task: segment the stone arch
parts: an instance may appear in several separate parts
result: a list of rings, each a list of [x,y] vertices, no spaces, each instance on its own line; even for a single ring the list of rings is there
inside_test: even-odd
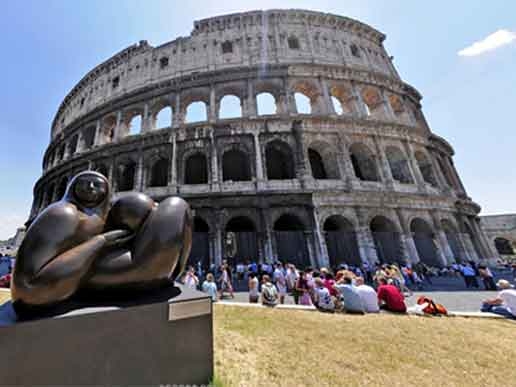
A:
[[[410,223],[410,228],[419,258],[425,264],[429,266],[442,267],[443,265],[438,256],[434,232],[429,224],[423,219],[415,217]]]
[[[210,237],[210,228],[208,222],[203,218],[197,215],[193,218],[193,225],[192,242],[188,264],[195,267],[200,263],[203,269],[207,270],[210,265],[210,245],[209,241]]]
[[[102,119],[101,123],[101,127],[98,142],[99,140],[99,144],[105,144],[113,142],[115,136],[115,132],[116,124],[117,120],[115,115],[108,115]]]
[[[257,115],[274,115],[278,112],[276,99],[272,93],[266,92],[262,92],[256,95]]]
[[[184,184],[208,184],[208,164],[206,155],[201,150],[197,150],[185,156],[184,167],[184,179],[183,177]]]
[[[383,116],[383,101],[379,89],[375,87],[371,86],[367,86],[362,89],[361,96],[362,94],[362,99],[365,105],[367,114],[370,116]]]
[[[442,228],[444,232],[449,246],[452,252],[454,258],[456,262],[462,262],[462,249],[460,246],[457,229],[452,222],[448,219],[442,219],[440,223]]]
[[[403,254],[403,249],[401,241],[401,236],[398,228],[395,222],[382,215],[377,215],[370,221],[370,229],[372,233],[377,255],[378,258],[381,263],[391,263],[395,262],[400,263],[404,263]]]
[[[307,227],[297,215],[287,212],[278,217],[274,223],[273,227],[278,260],[288,262],[295,264],[298,268],[302,268],[310,266],[310,260],[305,233]]]
[[[232,258],[234,264],[241,262],[243,263],[247,261],[257,261],[259,256],[258,241],[256,232],[257,228],[255,222],[250,217],[243,215],[237,215],[227,221],[224,229],[225,231],[224,250],[225,256]]]
[[[513,255],[515,254],[515,250],[513,246],[514,242],[512,242],[508,239],[503,237],[495,237],[493,241],[496,249],[499,255]]]
[[[139,107],[135,107],[127,109],[123,112],[121,129],[122,127],[121,137],[124,137],[132,135],[136,135],[141,133],[143,128],[143,109]]]
[[[294,94],[296,101],[296,109],[298,113],[305,114],[317,114],[321,113],[321,94],[318,87],[310,81],[304,81],[298,81],[293,84],[291,88]],[[299,110],[300,105],[297,103],[301,101],[301,98],[308,98],[309,110],[300,111]]]
[[[479,260],[483,258],[482,249],[479,243],[476,235],[471,227],[466,220],[464,223],[464,229],[466,233],[469,237],[473,246],[475,252]]]
[[[242,150],[237,147],[232,147],[224,152],[222,156],[223,176],[223,181],[251,181],[251,170],[249,156]]]
[[[163,187],[168,185],[169,169],[170,163],[168,158],[162,156],[156,159],[150,166],[149,170],[148,187]]]
[[[208,121],[208,108],[210,104],[210,87],[200,87],[198,88],[193,88],[185,90],[181,93],[180,100],[180,115],[186,123]]]
[[[124,162],[117,163],[116,176],[116,186],[118,191],[130,191],[134,189],[135,187],[136,162],[130,159]]]
[[[312,176],[316,179],[340,179],[339,163],[337,158],[337,154],[331,145],[325,142],[315,141],[308,146],[308,156],[312,172]]]
[[[226,94],[220,99],[218,117],[221,119],[235,118],[242,117],[242,103],[240,97],[234,94]]]
[[[436,158],[442,173],[448,186],[453,188],[455,186],[454,183],[451,173],[448,167],[440,156],[437,156]]]
[[[330,87],[330,93],[335,110],[337,114],[351,114],[355,112],[354,102],[354,98],[351,91],[348,87],[341,85],[336,84]],[[337,111],[336,106],[336,101],[340,107],[341,112]]]
[[[267,178],[270,180],[276,180],[295,179],[295,163],[292,151],[290,145],[283,141],[278,140],[274,140],[267,143],[265,150],[266,162],[266,168]]]
[[[400,116],[404,113],[405,109],[404,108],[403,103],[400,97],[394,94],[390,94],[388,98],[390,106],[391,106],[392,110],[396,116]]]
[[[203,122],[208,120],[207,105],[204,101],[193,101],[186,107],[185,118],[185,123]]]
[[[416,160],[420,171],[422,175],[425,182],[430,184],[433,186],[437,186],[437,182],[433,171],[433,167],[430,161],[422,151],[417,151],[413,154]]]
[[[283,84],[280,79],[259,79],[254,82],[254,90],[258,115],[273,114],[278,114],[283,113],[281,102],[285,102],[285,93]],[[266,106],[263,106],[260,100],[266,97],[269,99]],[[271,101],[271,95],[274,101]]]
[[[408,161],[404,154],[398,147],[394,146],[388,146],[385,151],[388,161],[393,179],[401,183],[408,184],[413,184],[414,182],[408,163]]]
[[[361,261],[356,234],[352,223],[347,219],[341,215],[332,215],[327,218],[323,224],[323,227],[330,265],[332,268],[336,268],[341,264],[361,265]]]
[[[82,149],[87,150],[91,149],[92,148],[94,144],[95,134],[95,127],[93,126],[88,126],[83,132],[83,144]]]
[[[350,146],[349,151],[351,160],[355,175],[359,179],[365,181],[380,181],[376,160],[373,152],[366,145],[362,143],[354,143]]]
[[[174,118],[172,105],[171,105],[170,101],[166,99],[162,99],[155,104],[152,109],[151,117],[152,123],[151,127],[155,129],[161,129],[165,128],[172,127]]]

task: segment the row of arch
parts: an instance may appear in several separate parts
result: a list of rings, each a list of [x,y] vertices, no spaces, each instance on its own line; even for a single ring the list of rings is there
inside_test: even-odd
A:
[[[404,97],[371,85],[360,87],[345,83],[334,81],[299,80],[292,82],[285,93],[284,81],[279,79],[271,79],[252,85],[254,100],[248,100],[249,91],[246,83],[231,83],[219,88],[220,95],[212,95],[214,90],[207,87],[186,90],[181,96],[162,98],[151,104],[131,107],[106,116],[93,125],[88,126],[73,135],[70,140],[57,145],[48,155],[44,164],[45,169],[53,166],[78,152],[88,150],[94,147],[112,142],[124,137],[154,130],[172,127],[182,123],[205,122],[212,119],[222,119],[290,113],[299,114],[320,114],[359,115],[382,119],[389,117],[414,125],[421,114],[416,107]],[[210,103],[215,104],[211,110]]]

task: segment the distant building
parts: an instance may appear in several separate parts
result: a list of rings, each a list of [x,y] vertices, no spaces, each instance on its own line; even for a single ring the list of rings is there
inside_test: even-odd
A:
[[[0,253],[4,255],[8,255],[15,256],[20,245],[25,235],[26,229],[23,225],[17,229],[15,236],[7,240],[0,243]]]
[[[516,255],[516,214],[505,214],[503,215],[495,215],[481,216],[481,225],[487,236],[490,244],[497,252],[501,256],[509,256]]]
[[[269,10],[226,15],[196,21],[190,35],[154,47],[143,41],[125,49],[91,70],[63,100],[51,126],[51,139],[43,159],[43,174],[35,185],[31,218],[63,195],[70,177],[83,170],[97,170],[109,178],[117,195],[130,190],[144,191],[158,201],[169,195],[185,197],[195,211],[192,260],[219,264],[223,258],[234,253],[233,262],[284,260],[303,266],[335,266],[341,263],[382,262],[422,262],[439,267],[456,261],[490,259],[497,255],[479,226],[480,206],[469,198],[453,163],[454,150],[448,142],[432,132],[422,112],[420,92],[402,80],[383,44],[386,35],[361,22],[342,16],[302,10]],[[238,113],[228,118],[226,105],[235,100]],[[195,108],[204,113],[199,122],[193,122],[189,112]],[[229,232],[234,234],[235,245],[225,243]],[[270,101],[271,110],[265,110],[263,101]]]

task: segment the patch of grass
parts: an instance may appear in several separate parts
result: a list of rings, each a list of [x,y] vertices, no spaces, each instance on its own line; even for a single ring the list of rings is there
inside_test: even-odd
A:
[[[516,356],[516,325],[511,321],[484,319],[443,318],[385,315],[373,315],[359,316],[298,311],[259,309],[215,305],[214,312],[215,344],[215,369],[218,385],[233,386],[379,386],[482,386],[507,385],[516,380],[516,367],[508,367],[506,362]]]
[[[0,289],[0,305],[10,300],[11,298],[11,296],[10,289]]]

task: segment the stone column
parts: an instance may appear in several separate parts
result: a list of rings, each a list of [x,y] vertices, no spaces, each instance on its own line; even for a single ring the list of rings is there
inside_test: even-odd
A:
[[[354,187],[355,182],[359,184],[355,175],[353,166],[351,160],[351,156],[349,150],[349,144],[345,135],[339,134],[338,137],[338,145],[340,150],[341,160],[340,159],[342,166],[341,171],[344,179],[346,183],[347,189],[350,190]]]
[[[387,117],[395,121],[397,121],[397,117],[389,101],[384,89],[382,87],[380,90],[383,105],[386,116]]]
[[[121,138],[121,132],[120,134],[122,127],[121,129],[122,121],[122,112],[120,109],[116,114],[116,123],[114,133],[114,140],[117,141]]]
[[[285,97],[286,113],[289,115],[293,115],[297,114],[297,109],[294,96],[291,91],[289,87],[288,79],[284,79]]]
[[[434,226],[435,232],[440,249],[441,253],[441,257],[444,265],[449,265],[455,262],[454,254],[449,244],[446,234],[441,225],[439,214],[434,210],[430,212]]]
[[[261,149],[259,138],[259,133],[254,132],[256,133],[253,133],[253,138],[255,153],[256,178],[257,185],[257,189],[261,189],[264,182],[264,178]]]
[[[95,135],[94,136],[93,147],[100,145],[101,145],[101,120],[97,120],[96,123]]]
[[[445,178],[438,162],[437,161],[433,152],[429,152],[429,158],[432,164],[433,169],[435,173],[436,178],[438,185],[444,192],[448,193],[451,189],[448,184]]]
[[[367,111],[365,107],[365,103],[362,98],[362,96],[358,88],[355,83],[356,82],[351,82],[351,92],[354,103],[359,116],[363,118],[368,117]]]
[[[184,124],[184,111],[183,113],[181,109],[180,94],[178,90],[175,95],[175,102],[173,114],[173,119],[172,124],[173,128],[178,128],[183,122]]]
[[[381,141],[378,136],[374,136],[373,138],[378,157],[380,162],[380,166],[379,170],[382,178],[382,180],[387,187],[392,190],[393,189],[394,181],[388,160],[384,150],[381,145]]]
[[[171,191],[173,192],[177,192],[177,155],[176,130],[173,130],[170,137],[171,149]]]
[[[261,208],[262,223],[264,228],[264,254],[266,262],[273,262],[278,259],[275,255],[273,251],[272,241],[273,239],[273,234],[272,227],[268,211],[268,208]]]
[[[221,265],[222,261],[223,254],[222,247],[223,232],[222,227],[222,217],[220,212],[216,212],[214,218],[216,219],[215,226],[215,247],[214,262],[216,266],[217,266]]]
[[[319,78],[320,87],[322,91],[323,103],[323,109],[322,114],[336,115],[336,114],[331,98],[328,88],[328,85],[325,79]]]
[[[403,145],[407,154],[408,160],[412,175],[415,179],[419,191],[424,192],[425,190],[425,182],[416,160],[412,146],[407,140],[402,140]]]
[[[358,227],[356,231],[357,240],[359,251],[360,256],[362,262],[367,262],[372,265],[379,261],[373,236],[369,225],[367,221],[367,209],[360,207],[355,207],[356,216],[358,220]]]
[[[76,153],[79,153],[83,151],[84,147],[84,135],[82,131],[79,131],[78,133],[78,137],[77,144]],[[52,156],[50,155],[48,160],[49,160],[47,169],[49,169],[52,167],[52,163],[50,163],[50,160],[52,160]]]
[[[134,189],[138,191],[143,191],[144,186],[143,175],[143,171],[144,167],[143,162],[143,155],[141,152],[138,156],[137,164],[134,182]]]
[[[247,112],[246,116],[250,118],[255,118],[257,115],[257,104],[256,97],[254,89],[254,85],[252,81],[248,80],[247,83]]]
[[[210,134],[210,138],[211,160],[211,177],[212,191],[219,191],[220,189],[219,173],[218,160],[218,153],[214,136],[214,132],[212,127]]]
[[[210,97],[209,104],[208,109],[209,107],[208,118],[209,122],[213,123],[217,121],[218,115],[218,104],[216,98],[215,88],[212,86],[210,89]]]
[[[400,235],[404,257],[405,261],[409,263],[416,263],[420,261],[420,258],[417,251],[413,237],[408,224],[406,215],[402,209],[398,208],[395,212],[397,214],[402,231]]]
[[[313,207],[312,213],[314,225],[314,245],[315,249],[314,249],[316,261],[317,261],[318,267],[329,267],[330,264],[329,261],[326,243],[324,238],[321,232],[321,230],[317,208]]]

